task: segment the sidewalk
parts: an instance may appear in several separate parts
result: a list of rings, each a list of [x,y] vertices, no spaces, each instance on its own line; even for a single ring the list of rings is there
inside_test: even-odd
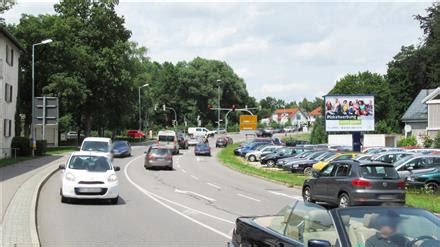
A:
[[[38,196],[38,192],[41,185],[50,174],[55,171],[61,163],[66,162],[67,156],[48,156],[33,160],[24,161],[7,167],[0,168],[0,182],[1,200],[0,205],[1,209],[0,220],[0,233],[2,246],[39,246],[35,220],[35,208]]]

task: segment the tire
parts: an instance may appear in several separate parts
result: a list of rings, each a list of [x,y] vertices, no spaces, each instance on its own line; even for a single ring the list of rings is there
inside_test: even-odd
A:
[[[61,195],[61,202],[64,203],[69,203],[70,202],[70,198],[65,197]]]
[[[169,166],[168,169],[169,170],[173,170],[173,166]]]
[[[114,205],[118,204],[119,196],[118,197],[112,198],[110,199],[110,203]]]
[[[256,160],[256,159],[255,155],[250,155],[248,158],[249,161],[251,162],[255,162]]]
[[[266,162],[267,166],[274,167],[275,167],[276,163],[274,160],[269,160]]]
[[[311,167],[305,167],[303,171],[304,175],[308,176],[312,175],[313,168]]]
[[[426,182],[425,188],[426,190],[431,192],[434,193],[438,193],[440,192],[440,188],[439,184],[438,184],[435,182],[428,182],[427,184]]]
[[[351,206],[351,200],[347,193],[342,193],[339,195],[338,202],[338,207],[341,208],[345,208]]]
[[[315,203],[315,202],[316,201],[312,200],[311,195],[312,191],[311,193],[311,188],[308,186],[306,186],[303,190],[303,198],[304,202]]]

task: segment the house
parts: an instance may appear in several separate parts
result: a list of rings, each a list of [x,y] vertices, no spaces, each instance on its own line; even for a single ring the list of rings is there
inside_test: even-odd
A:
[[[304,125],[308,123],[308,118],[306,114],[298,108],[291,108],[287,109],[276,109],[274,113],[272,115],[271,120],[278,123],[282,125],[288,125],[289,119],[291,124],[291,125],[296,126],[300,125]]]
[[[418,143],[422,144],[423,140],[423,136],[429,134],[432,139],[440,128],[440,88],[435,89],[425,89],[421,90],[402,117],[402,120],[405,124],[405,135],[412,135],[416,136]]]
[[[322,116],[322,108],[320,107],[318,107],[316,108],[309,113],[309,121],[312,125],[314,123],[317,117]]]
[[[11,150],[10,148],[12,139],[15,135],[15,119],[18,85],[18,72],[19,68],[18,63],[20,54],[24,51],[20,44],[18,42],[4,27],[0,26],[0,159],[11,156]]]

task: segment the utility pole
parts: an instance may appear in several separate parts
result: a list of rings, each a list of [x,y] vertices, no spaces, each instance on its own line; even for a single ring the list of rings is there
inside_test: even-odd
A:
[[[217,129],[217,133],[219,132],[220,126],[220,119],[221,107],[220,105],[221,101],[220,103],[221,97],[220,98],[221,91],[220,86],[221,80],[219,79],[217,80],[218,90],[218,114]]]

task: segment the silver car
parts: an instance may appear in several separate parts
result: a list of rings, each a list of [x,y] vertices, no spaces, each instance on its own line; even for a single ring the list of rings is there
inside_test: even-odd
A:
[[[145,156],[144,167],[147,169],[156,168],[166,168],[170,170],[174,169],[173,168],[172,150],[171,152],[171,150],[165,147],[161,146],[151,146],[148,151],[145,152]]]
[[[425,172],[430,171],[436,168],[436,167],[440,167],[440,155],[434,155],[418,155],[408,156],[398,161],[393,164],[395,168],[399,174],[401,178],[405,178],[411,175]]]

